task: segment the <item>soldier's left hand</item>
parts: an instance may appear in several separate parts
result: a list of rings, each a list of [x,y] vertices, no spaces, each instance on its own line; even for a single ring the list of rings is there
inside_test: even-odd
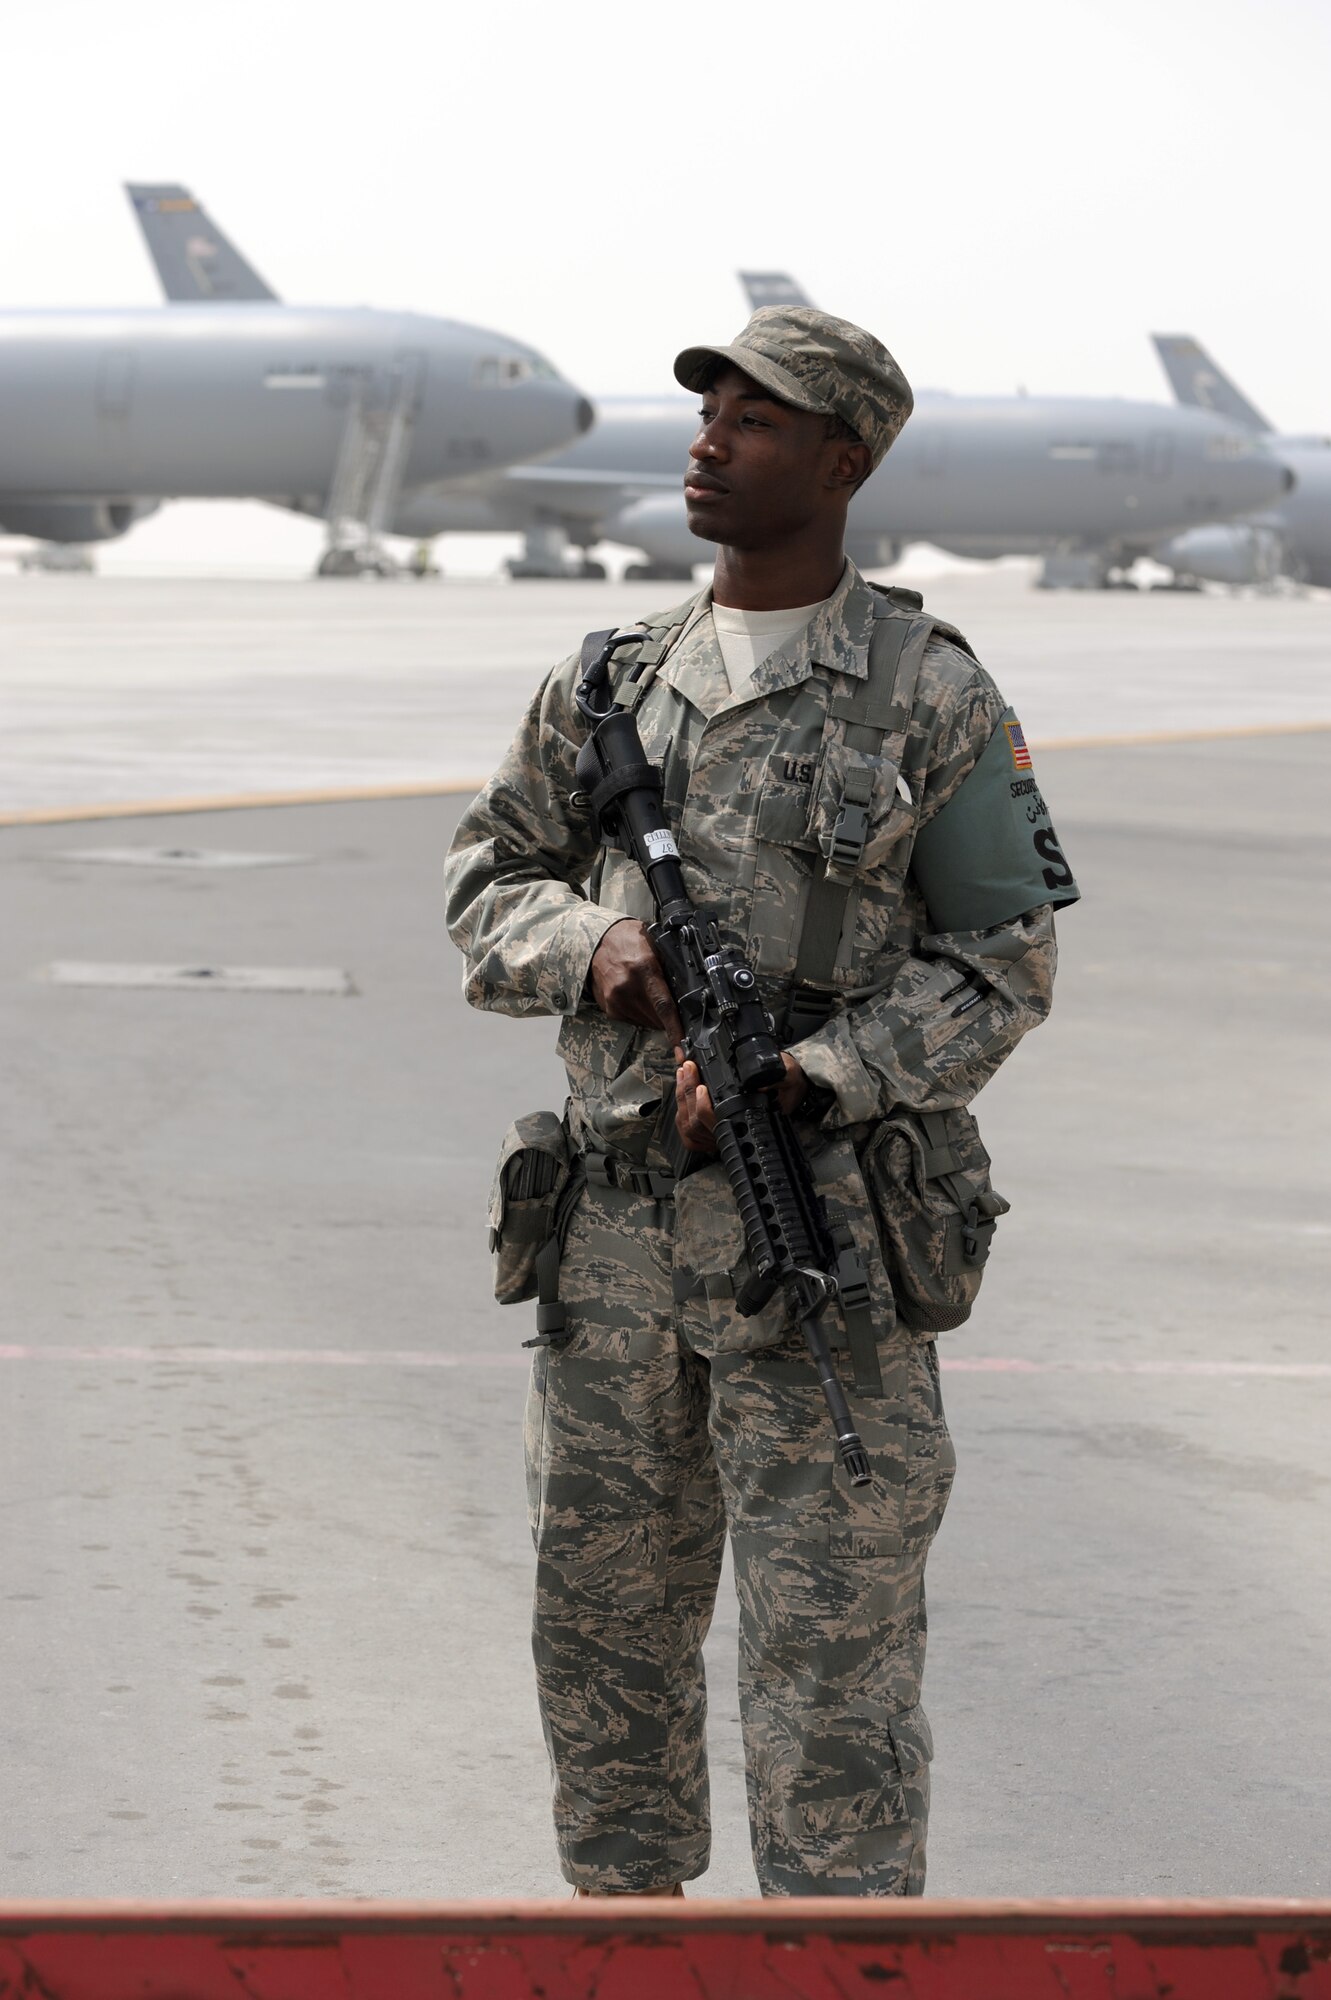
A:
[[[711,1154],[716,1151],[714,1138],[715,1116],[709,1093],[702,1084],[697,1066],[692,1060],[684,1060],[682,1047],[675,1050],[678,1065],[676,1076],[676,1125],[681,1140],[687,1151]],[[808,1080],[798,1061],[788,1052],[783,1052],[785,1076],[777,1092],[778,1103],[787,1114],[793,1113],[808,1090]]]

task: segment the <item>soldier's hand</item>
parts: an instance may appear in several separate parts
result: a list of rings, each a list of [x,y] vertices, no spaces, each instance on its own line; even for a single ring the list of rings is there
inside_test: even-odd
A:
[[[618,920],[603,936],[591,960],[589,976],[594,1002],[608,1018],[662,1031],[674,1045],[682,1039],[683,1028],[661,966],[641,921],[628,918]]]
[[[702,1084],[697,1066],[692,1060],[683,1060],[683,1047],[677,1047],[675,1052],[678,1065],[676,1076],[676,1124],[681,1141],[688,1151],[712,1154],[716,1151],[714,1138],[715,1116],[709,1093]],[[808,1080],[798,1061],[788,1052],[783,1052],[785,1076],[777,1092],[778,1103],[787,1114],[792,1114],[808,1090]]]

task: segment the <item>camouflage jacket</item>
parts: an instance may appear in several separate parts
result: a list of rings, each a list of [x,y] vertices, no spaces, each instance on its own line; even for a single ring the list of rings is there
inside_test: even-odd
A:
[[[915,837],[955,794],[988,746],[1006,707],[991,679],[963,648],[935,635],[924,652],[898,783],[894,771],[871,770],[870,831],[834,975],[840,1006],[824,1026],[793,1046],[808,1077],[823,1089],[818,1111],[827,1130],[870,1125],[896,1104],[937,1111],[968,1103],[1050,1005],[1056,957],[1052,910],[1047,904],[987,930],[933,933],[910,867]],[[671,1162],[674,1057],[663,1034],[609,1021],[592,1004],[585,981],[602,934],[623,915],[651,918],[650,896],[635,864],[614,848],[601,855],[588,809],[573,800],[575,754],[587,731],[573,701],[580,659],[572,654],[539,687],[500,768],[462,816],[447,860],[448,928],[466,959],[464,991],[472,1006],[515,1015],[562,1014],[559,1050],[568,1070],[573,1138],[593,1151],[616,1150],[655,1168]],[[747,953],[778,1022],[790,995],[805,903],[848,763],[883,764],[846,747],[844,726],[828,715],[832,698],[866,676],[874,596],[849,562],[837,592],[803,632],[759,666],[750,685],[733,697],[703,590],[636,713],[646,754],[666,770],[666,800],[691,895]],[[673,623],[681,611],[643,622]]]

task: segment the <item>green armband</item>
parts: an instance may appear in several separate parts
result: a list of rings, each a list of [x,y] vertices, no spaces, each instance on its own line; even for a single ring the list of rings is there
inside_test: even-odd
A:
[[[1080,893],[1056,836],[1045,802],[1037,786],[1021,726],[1011,708],[1001,718],[984,752],[952,798],[919,833],[910,864],[936,931],[987,930],[1046,903],[1059,907],[1079,901]]]

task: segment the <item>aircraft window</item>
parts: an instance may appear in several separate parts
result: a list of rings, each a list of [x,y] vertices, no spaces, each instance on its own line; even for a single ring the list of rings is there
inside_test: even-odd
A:
[[[1099,456],[1100,470],[1107,472],[1128,472],[1137,470],[1138,456],[1136,446],[1130,442],[1121,440],[1107,440],[1101,446]]]
[[[1208,439],[1206,448],[1207,456],[1212,459],[1234,459],[1246,457],[1252,453],[1254,446],[1250,440],[1237,435],[1227,435]]]
[[[326,376],[316,366],[284,368],[276,365],[265,374],[264,387],[278,389],[320,389],[325,386]]]
[[[1049,447],[1048,456],[1054,460],[1083,461],[1093,461],[1097,454],[1096,446],[1090,443],[1066,442],[1053,444]]]
[[[539,355],[509,355],[504,357],[492,356],[483,357],[476,365],[474,379],[478,386],[504,386],[533,379],[560,380],[558,372]]]

